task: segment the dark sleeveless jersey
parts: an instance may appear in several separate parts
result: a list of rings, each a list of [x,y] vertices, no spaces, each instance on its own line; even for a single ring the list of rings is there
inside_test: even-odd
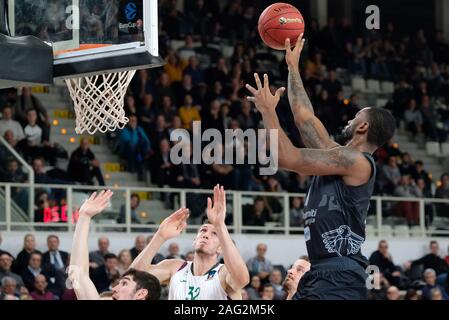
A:
[[[323,259],[332,257],[345,256],[351,257],[366,266],[368,261],[361,253],[361,247],[365,239],[365,229],[367,213],[369,208],[370,200],[374,187],[376,168],[373,157],[367,153],[363,153],[366,158],[370,161],[372,169],[371,178],[366,184],[360,186],[354,187],[346,185],[341,176],[317,176],[313,177],[307,196],[304,209],[305,227],[304,233],[308,254],[311,260]]]

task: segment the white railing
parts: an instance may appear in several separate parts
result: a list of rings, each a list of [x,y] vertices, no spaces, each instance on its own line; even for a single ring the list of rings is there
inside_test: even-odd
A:
[[[4,189],[7,196],[4,208],[6,215],[5,221],[0,221],[0,228],[8,231],[43,228],[64,231],[73,231],[77,211],[88,193],[99,190],[99,186],[63,185],[35,185],[15,183],[0,183],[0,188]],[[160,223],[170,212],[182,207],[195,206],[201,203],[200,216],[206,206],[205,198],[189,200],[190,194],[201,195],[212,195],[210,190],[130,187],[106,187],[115,193],[113,197],[111,207],[105,210],[104,215],[118,215],[120,205],[125,204],[125,223],[115,223],[115,219],[105,220],[94,220],[95,226],[109,232],[133,232],[145,230],[155,231]],[[228,191],[227,196],[229,217],[232,217],[232,223],[228,226],[232,233],[252,233],[283,234],[302,233],[304,229],[302,226],[291,226],[290,221],[290,201],[294,196],[304,199],[305,194],[288,193],[235,191]],[[449,200],[445,199],[425,198],[415,198],[381,197],[375,196],[370,200],[373,214],[368,216],[368,225],[372,236],[383,236],[387,225],[391,226],[396,220],[396,227],[405,225],[404,219],[396,217],[384,217],[388,211],[383,209],[388,203],[412,202],[418,204],[419,212],[419,224],[410,229],[410,234],[421,237],[426,237],[430,235],[449,235],[449,212],[443,212],[447,217],[438,216],[439,211],[435,210],[434,205],[445,204],[449,206]],[[32,201],[33,208],[28,212],[29,222],[14,221],[11,209],[11,198],[14,188],[29,189],[29,194],[35,194],[39,189],[50,190],[61,190],[65,194],[62,198],[65,205],[59,212],[52,212],[52,214],[61,214],[59,222],[34,222],[36,207]],[[130,197],[134,193],[150,195],[153,200],[165,193],[165,199],[171,199],[171,207],[162,209],[150,209],[155,216],[160,216],[153,223],[141,224],[132,223]],[[256,197],[277,198],[282,210],[274,214],[276,221],[260,226],[244,225],[243,220],[243,206],[251,207]],[[426,205],[431,205],[435,217],[433,223],[426,223]],[[191,222],[185,232],[196,232],[201,222],[198,217]],[[147,203],[144,198],[143,203]]]

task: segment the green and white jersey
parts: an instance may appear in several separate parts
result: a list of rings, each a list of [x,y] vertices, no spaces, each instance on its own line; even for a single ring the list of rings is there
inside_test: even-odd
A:
[[[209,270],[206,274],[199,276],[194,276],[192,271],[193,267],[193,262],[186,262],[172,277],[170,281],[168,300],[228,300],[228,297],[225,291],[221,285],[218,273],[223,264],[217,264]]]

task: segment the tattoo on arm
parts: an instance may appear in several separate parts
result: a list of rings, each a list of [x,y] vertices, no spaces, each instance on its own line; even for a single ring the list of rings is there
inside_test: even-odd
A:
[[[301,149],[304,162],[310,165],[317,164],[324,164],[329,167],[339,168],[347,170],[353,167],[358,157],[357,153],[347,148],[337,148],[325,151],[321,150]]]
[[[289,70],[288,83],[288,96],[290,105],[294,114],[298,111],[297,108],[305,108],[309,109],[312,113],[314,112],[313,107],[308,97],[307,93],[305,89],[298,70]]]
[[[328,142],[330,138],[326,130],[320,132],[316,125],[315,121],[312,117],[304,122],[300,127],[299,125],[299,131],[304,144],[309,148],[320,149],[324,149],[328,147]]]

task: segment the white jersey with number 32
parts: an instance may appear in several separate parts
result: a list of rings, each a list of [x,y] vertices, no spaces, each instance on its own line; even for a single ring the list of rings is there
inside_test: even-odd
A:
[[[169,300],[228,300],[228,297],[221,284],[218,273],[223,264],[218,264],[215,266],[204,275],[198,276],[194,276],[192,272],[192,262],[186,262],[171,278],[169,288]]]

